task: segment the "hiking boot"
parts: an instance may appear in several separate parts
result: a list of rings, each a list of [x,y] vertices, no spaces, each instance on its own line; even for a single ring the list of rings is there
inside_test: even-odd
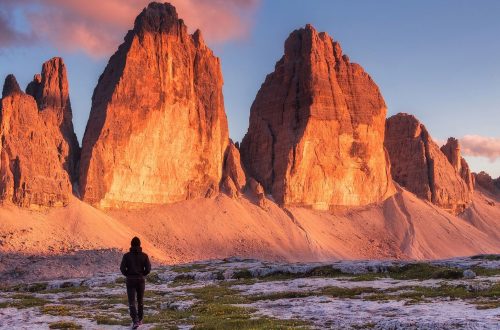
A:
[[[138,329],[139,325],[140,325],[139,322],[140,321],[137,321],[133,323],[132,328],[133,329]]]

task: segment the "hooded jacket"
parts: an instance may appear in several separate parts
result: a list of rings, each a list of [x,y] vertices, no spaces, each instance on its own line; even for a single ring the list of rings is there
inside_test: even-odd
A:
[[[148,255],[142,252],[142,247],[131,247],[129,252],[124,255],[120,267],[121,273],[127,277],[127,278],[140,279],[149,274],[151,270],[151,266]]]

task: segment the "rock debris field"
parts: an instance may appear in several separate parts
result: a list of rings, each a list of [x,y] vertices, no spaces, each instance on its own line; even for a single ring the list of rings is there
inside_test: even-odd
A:
[[[295,329],[500,329],[500,255],[480,255],[468,258],[458,258],[429,262],[371,261],[342,261],[326,263],[306,263],[290,264],[233,258],[200,262],[157,268],[148,276],[145,301],[146,315],[142,329],[246,329],[266,328]],[[0,288],[0,329],[125,329],[130,327],[123,276],[113,273],[87,278],[18,284]]]

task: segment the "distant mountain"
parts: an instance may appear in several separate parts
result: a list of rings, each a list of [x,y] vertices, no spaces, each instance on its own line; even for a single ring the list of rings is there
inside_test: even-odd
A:
[[[42,74],[37,74],[27,88],[27,93],[22,92],[13,74],[7,77],[4,85],[0,108],[1,113],[0,120],[1,149],[0,170],[1,175],[0,188],[0,199],[5,202],[28,208],[36,208],[66,205],[72,193],[71,181],[76,178],[78,160],[80,151],[77,139],[73,129],[71,108],[69,96],[66,70],[63,60],[59,58],[54,58],[42,64]]]

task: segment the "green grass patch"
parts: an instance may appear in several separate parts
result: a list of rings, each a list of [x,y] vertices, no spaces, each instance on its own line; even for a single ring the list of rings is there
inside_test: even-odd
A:
[[[45,305],[40,308],[40,311],[44,314],[46,314],[56,316],[69,316],[73,314],[71,309],[67,306],[63,305]]]
[[[254,278],[254,277],[251,272],[247,269],[241,269],[236,271],[235,271],[232,277],[234,279],[249,279]]]
[[[363,273],[365,274],[355,275],[351,276],[353,277],[348,278],[349,281],[372,281],[387,277],[385,274],[381,273]]]
[[[493,261],[500,260],[500,254],[483,254],[481,255],[476,255],[471,257],[471,259],[478,260],[476,259],[483,260],[489,260]]]
[[[416,280],[439,279],[459,279],[463,277],[463,271],[459,269],[455,268],[436,266],[424,263],[415,263],[411,264],[407,264],[402,266],[392,266],[388,268],[388,276],[394,279],[403,280],[416,279]]]
[[[192,284],[195,282],[194,275],[186,274],[182,274],[175,277],[169,285],[175,287],[180,286]]]
[[[486,289],[471,290],[471,288],[464,285],[454,285],[444,284],[437,287],[423,287],[419,286],[409,287],[403,287],[376,292],[365,297],[362,299],[369,300],[409,300],[412,304],[437,298],[461,299],[485,308],[497,308],[492,306],[500,306],[500,283],[497,283]]]
[[[473,271],[475,272],[477,276],[487,276],[487,277],[500,275],[500,269],[498,268],[491,268],[477,267],[473,267],[472,270]]]
[[[320,289],[320,294],[338,298],[353,298],[359,296],[363,294],[374,293],[379,292],[379,290],[375,288],[368,287],[346,288],[331,286]]]
[[[64,287],[49,289],[38,293],[54,294],[55,293],[72,293],[74,294],[87,292],[91,289],[90,288],[85,286],[66,286]]]
[[[191,272],[198,271],[205,269],[205,265],[197,264],[193,264],[191,265],[178,265],[171,267],[171,270],[178,273],[187,273]]]
[[[98,315],[94,317],[94,319],[98,325],[117,325],[126,326],[131,324],[131,319],[129,318],[124,318],[118,319],[118,318],[106,315]]]
[[[161,284],[162,282],[162,280],[160,278],[158,273],[156,272],[151,272],[151,273],[147,275],[146,280],[149,283],[157,284]]]
[[[9,302],[5,302],[3,307],[2,308],[8,307],[12,307],[20,309],[27,308],[35,307],[39,306],[43,306],[50,303],[50,301],[45,299],[40,298],[32,295],[26,294],[16,294],[10,297],[15,300]]]
[[[307,323],[297,320],[281,320],[264,317],[255,318],[253,314],[254,310],[237,306],[214,303],[209,304],[205,304],[195,307],[194,312],[196,317],[194,321],[194,329],[295,329],[306,328]]]
[[[82,326],[72,322],[64,321],[57,321],[59,322],[54,322],[49,324],[49,329],[58,329],[73,330],[82,329]]]
[[[241,295],[239,291],[233,289],[227,286],[210,285],[203,287],[199,288],[195,288],[186,290],[187,293],[191,293],[194,298],[206,303],[233,304],[237,304],[250,302],[245,296]]]
[[[320,295],[321,294],[317,291],[304,291],[300,292],[292,291],[286,291],[282,292],[275,292],[266,294],[252,295],[248,296],[247,299],[251,301],[268,300],[290,299],[301,298],[312,296]]]

